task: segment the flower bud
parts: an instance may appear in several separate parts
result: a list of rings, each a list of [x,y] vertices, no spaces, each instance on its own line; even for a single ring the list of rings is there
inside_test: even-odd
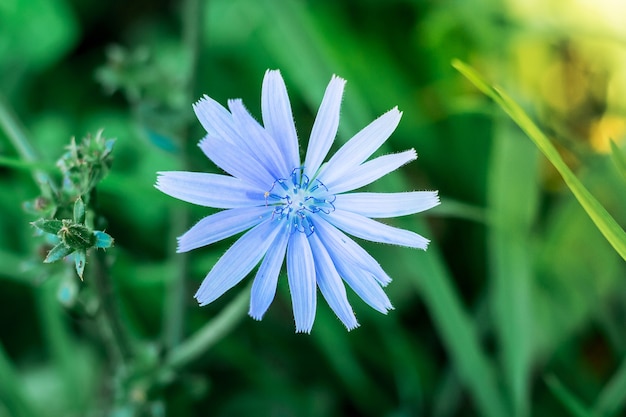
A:
[[[63,226],[57,234],[63,243],[74,250],[85,250],[94,246],[96,242],[96,238],[93,233],[85,225],[74,223],[68,220],[63,220]]]

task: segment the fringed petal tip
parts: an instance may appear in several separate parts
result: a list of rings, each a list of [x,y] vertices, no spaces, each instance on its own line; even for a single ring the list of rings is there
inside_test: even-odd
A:
[[[360,325],[358,322],[354,322],[349,324],[343,323],[347,330],[347,331],[351,331],[361,326]]]
[[[253,312],[251,309],[248,313],[249,316],[253,319],[257,321],[261,321],[263,317],[263,314],[258,314],[257,312]]]
[[[313,326],[301,327],[296,326],[296,333],[310,334],[312,327]]]
[[[199,307],[202,307],[208,305],[209,303],[205,301],[202,301],[200,297],[199,297],[197,293],[194,297],[198,303]]]
[[[393,114],[393,118],[394,120],[397,119],[397,121],[395,124],[397,125],[403,114],[403,112],[399,110],[398,106],[395,106],[389,110],[381,116],[381,117],[388,114],[390,115]],[[395,126],[394,129],[395,131]]]
[[[190,248],[186,247],[184,240],[180,240],[182,239],[184,235],[177,237],[177,242],[176,253],[184,253],[189,251],[193,248]]]
[[[342,87],[346,85],[347,81],[343,78],[333,73],[330,83],[336,82],[341,84],[338,84],[342,86]]]
[[[195,110],[206,103],[209,103],[215,101],[206,94],[202,94],[204,95],[192,104],[192,108]]]
[[[165,171],[159,171],[156,173],[157,175],[154,185],[155,188],[160,189],[161,183],[160,185],[162,177],[166,175],[167,172]]]

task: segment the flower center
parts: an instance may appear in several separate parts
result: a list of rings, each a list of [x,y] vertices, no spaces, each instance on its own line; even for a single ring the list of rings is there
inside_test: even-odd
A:
[[[272,219],[285,220],[292,231],[296,230],[310,236],[314,231],[314,226],[310,216],[319,212],[327,214],[335,210],[334,203],[336,197],[328,191],[327,187],[318,179],[310,180],[308,176],[304,174],[302,168],[295,168],[289,179],[281,178],[275,181],[270,189],[265,194],[266,204],[273,207]]]

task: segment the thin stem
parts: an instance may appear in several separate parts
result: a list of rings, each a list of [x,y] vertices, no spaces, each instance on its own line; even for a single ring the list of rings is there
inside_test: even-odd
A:
[[[230,331],[244,318],[248,307],[249,299],[249,287],[241,291],[221,312],[221,313],[211,320],[194,334],[179,345],[169,355],[166,360],[165,368],[172,370],[180,369],[199,357]]]
[[[22,159],[28,162],[37,162],[39,159],[35,149],[25,134],[25,130],[15,114],[13,113],[4,97],[0,95],[0,126],[4,131],[6,135]],[[51,191],[55,191],[55,187],[48,174],[38,169],[33,169],[33,178],[40,188],[43,195],[48,195]]]
[[[177,274],[170,283],[166,296],[164,318],[164,340],[166,348],[171,349],[178,345],[183,338],[186,292],[186,279],[189,268],[189,256],[184,253],[176,256],[175,261]],[[194,99],[200,49],[202,10],[201,0],[188,0],[184,3],[183,16],[183,41],[189,53],[190,65],[185,91],[186,102],[191,103]],[[182,206],[173,215],[173,231],[177,237],[189,227],[189,211],[186,206]],[[180,135],[181,165],[183,170],[188,170],[190,166],[187,153],[187,145],[190,137],[191,125],[187,123]]]
[[[106,261],[106,253],[102,250],[95,250],[93,266],[93,277],[94,287],[100,301],[100,307],[97,318],[105,344],[109,353],[118,366],[124,366],[128,360],[132,357],[132,347],[125,328],[120,317],[119,310],[114,298]]]
[[[100,302],[100,306],[97,317],[98,327],[113,364],[117,368],[122,368],[132,356],[132,348],[126,329],[123,324],[120,315],[119,308],[113,295],[109,270],[106,257],[106,253],[102,250],[94,249],[95,254],[93,265],[93,283]],[[95,188],[90,191],[89,205],[91,210],[96,213],[96,219],[95,224],[98,225],[97,217],[98,195]]]

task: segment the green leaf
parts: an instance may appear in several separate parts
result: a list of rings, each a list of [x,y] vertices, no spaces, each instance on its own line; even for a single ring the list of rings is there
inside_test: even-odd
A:
[[[74,256],[75,264],[75,268],[78,275],[81,280],[83,280],[84,268],[85,268],[86,260],[86,251],[84,250],[77,250]]]
[[[85,226],[81,224],[70,223],[65,225],[58,234],[63,243],[70,248],[77,250],[83,250],[88,249],[94,246],[96,242],[96,237],[91,230],[90,230]],[[66,222],[70,222],[67,219]]]
[[[452,65],[485,94],[491,98],[512,118],[556,168],[574,195],[600,231],[622,258],[626,260],[626,233],[606,210],[578,179],[563,160],[559,153],[546,136],[517,103],[502,90],[491,86],[473,69],[459,60],[454,60]]]
[[[30,223],[34,226],[46,233],[52,234],[56,235],[63,226],[62,220],[52,219],[38,219],[37,221]]]
[[[93,233],[96,238],[95,248],[108,248],[112,246],[114,241],[114,240],[111,236],[104,232],[100,231],[94,231]]]
[[[62,242],[61,242],[54,247],[54,248],[50,250],[46,258],[45,257],[44,263],[51,263],[59,260],[72,253],[75,250],[67,246]]]
[[[73,218],[75,223],[83,224],[85,221],[85,206],[81,198],[77,198],[74,205],[73,214]]]

